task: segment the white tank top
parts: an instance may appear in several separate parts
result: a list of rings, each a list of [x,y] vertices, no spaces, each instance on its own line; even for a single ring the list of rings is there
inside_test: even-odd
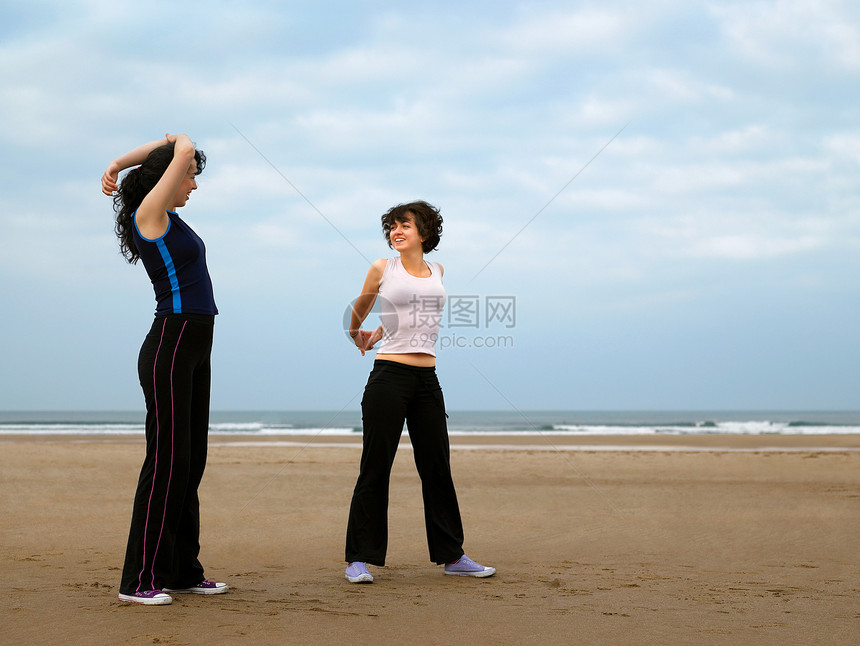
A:
[[[446,295],[442,280],[442,272],[438,263],[426,262],[432,274],[425,278],[410,275],[403,266],[398,256],[388,260],[379,284],[379,297],[383,334],[377,353],[397,354],[416,353],[436,354],[435,347],[442,316]]]

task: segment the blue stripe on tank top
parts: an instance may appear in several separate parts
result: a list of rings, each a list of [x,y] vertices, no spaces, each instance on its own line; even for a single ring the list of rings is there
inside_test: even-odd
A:
[[[182,314],[182,309],[181,298],[179,288],[179,284],[173,260],[164,242],[164,237],[157,239],[156,244],[164,262],[167,271],[173,297],[173,314]]]

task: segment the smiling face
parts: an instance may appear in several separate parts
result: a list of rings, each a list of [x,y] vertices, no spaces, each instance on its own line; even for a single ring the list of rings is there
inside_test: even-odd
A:
[[[421,243],[418,251],[425,254],[435,250],[439,243],[442,231],[442,218],[438,209],[423,200],[393,206],[381,216],[382,231],[385,239],[389,246],[403,254],[404,249],[411,253],[409,245],[410,241],[416,239]],[[395,239],[399,240],[396,245]]]
[[[188,171],[176,191],[173,198],[174,208],[178,208],[184,206],[190,197],[191,192],[197,189],[196,177],[197,169],[197,164],[195,159],[190,165]]]
[[[414,220],[414,216],[411,212],[407,212],[404,216],[403,220],[395,220],[394,225],[391,227],[389,236],[391,245],[395,250],[401,253],[409,253],[417,250],[422,253],[422,244],[425,239],[421,237]]]

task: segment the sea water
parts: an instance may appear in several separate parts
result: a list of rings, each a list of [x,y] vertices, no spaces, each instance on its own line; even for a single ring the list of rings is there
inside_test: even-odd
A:
[[[448,428],[451,435],[509,434],[530,435],[701,435],[705,434],[782,435],[860,434],[860,411],[509,411],[449,411]],[[248,436],[347,436],[361,433],[361,415],[359,410],[341,411],[213,411],[210,416],[210,434]],[[0,435],[20,434],[39,435],[144,435],[144,411],[0,411]]]

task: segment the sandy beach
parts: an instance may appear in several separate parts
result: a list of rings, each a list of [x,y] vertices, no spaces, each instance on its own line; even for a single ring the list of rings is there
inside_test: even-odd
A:
[[[860,436],[730,436],[566,437],[549,436],[452,437],[452,461],[466,532],[466,552],[499,570],[496,576],[481,580],[447,576],[427,559],[419,481],[407,445],[399,452],[392,477],[388,566],[373,569],[373,585],[354,586],[343,579],[343,542],[348,505],[358,466],[360,438],[243,438],[213,435],[202,492],[202,560],[208,577],[230,584],[226,596],[177,596],[171,606],[145,607],[119,602],[117,595],[133,492],[143,452],[143,439],[130,437],[0,437],[2,607],[0,633],[8,644],[512,644],[860,644]]]

